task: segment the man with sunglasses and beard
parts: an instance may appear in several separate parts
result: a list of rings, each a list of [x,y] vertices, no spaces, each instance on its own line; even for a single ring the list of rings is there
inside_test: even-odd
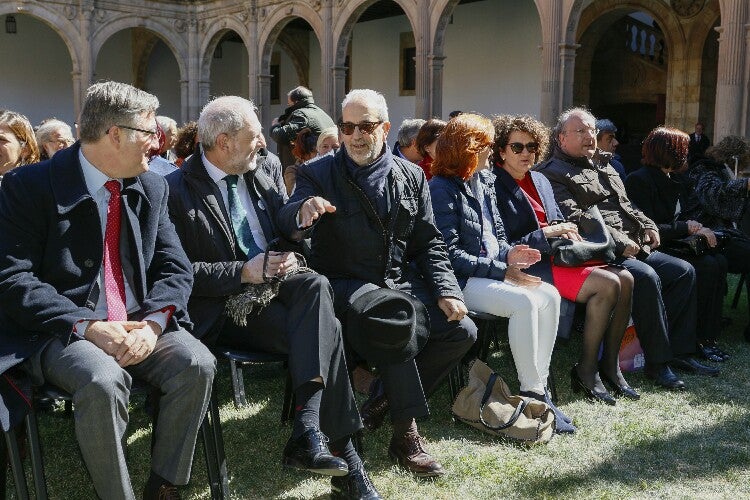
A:
[[[660,240],[658,226],[641,211],[631,204],[620,176],[608,162],[612,155],[597,148],[595,118],[584,108],[573,108],[561,113],[551,135],[553,144],[552,158],[538,167],[539,171],[548,178],[553,188],[556,201],[566,219],[578,223],[586,209],[593,205],[598,207],[616,245],[617,263],[627,269],[634,277],[632,317],[646,359],[645,374],[657,384],[668,389],[684,389],[685,385],[673,372],[672,368],[688,373],[716,376],[720,370],[702,364],[692,357],[696,344],[696,277],[694,267],[680,259],[658,251]]]
[[[289,202],[281,211],[278,219],[282,234],[291,239],[312,238],[309,265],[329,278],[333,288],[337,315],[343,319],[350,306],[365,293],[384,288],[402,291],[415,296],[426,306],[430,321],[430,337],[425,347],[415,357],[401,363],[378,367],[380,376],[371,386],[369,398],[362,408],[363,422],[369,430],[380,426],[389,410],[394,428],[388,453],[408,470],[421,477],[432,477],[444,474],[444,468],[425,451],[414,420],[429,415],[426,399],[472,346],[476,338],[476,327],[468,317],[461,290],[452,271],[445,246],[434,222],[428,186],[423,172],[411,163],[392,155],[385,142],[390,127],[386,102],[382,95],[368,88],[350,91],[342,103],[342,118],[339,124],[343,147],[335,154],[301,166],[298,173],[296,190]],[[350,335],[344,323],[345,340]],[[367,353],[356,353],[366,359]]]

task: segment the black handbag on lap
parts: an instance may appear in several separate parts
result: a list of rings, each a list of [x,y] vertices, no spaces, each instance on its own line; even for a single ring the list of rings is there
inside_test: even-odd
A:
[[[552,250],[551,253],[554,265],[566,267],[576,267],[581,266],[590,261],[612,262],[616,259],[615,250],[615,243],[605,224],[598,208],[594,205],[588,208],[578,224],[579,233],[584,241],[576,241],[560,237],[547,238]]]

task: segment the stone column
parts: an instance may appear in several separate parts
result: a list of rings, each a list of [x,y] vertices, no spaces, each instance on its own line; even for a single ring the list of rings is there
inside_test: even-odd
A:
[[[742,112],[742,135],[747,137],[750,132],[750,115],[749,117],[750,109],[750,58],[745,58],[745,65],[744,90],[741,112]],[[746,24],[745,29],[746,33],[745,38],[745,54],[750,53],[750,28],[750,24]]]
[[[92,35],[92,19],[94,11],[93,5],[88,2],[81,2],[79,16],[79,29],[80,33],[79,40],[79,57],[80,67],[78,72],[73,71],[74,112],[76,123],[80,114],[86,91],[93,81],[95,65],[95,61],[93,56],[91,43]]]
[[[333,6],[331,0],[325,0],[322,4],[321,11],[322,24],[324,28],[323,38],[321,41],[321,74],[322,92],[320,96],[316,98],[321,108],[330,116],[334,116],[337,105],[335,94],[335,86],[333,73],[330,69],[335,66],[335,53],[333,36]]]
[[[247,22],[247,32],[248,46],[246,47],[248,56],[248,98],[255,103],[260,103],[259,85],[261,81],[260,77],[262,72],[260,55],[262,48],[258,48],[259,28],[257,8],[253,4]],[[269,104],[270,102],[270,82],[269,84]],[[261,123],[271,123],[262,121]]]
[[[416,47],[415,54],[416,64],[415,87],[415,117],[420,118],[427,119],[431,117],[431,100],[430,96],[431,90],[431,67],[429,55],[431,53],[430,44],[430,10],[426,5],[419,9],[419,16],[413,33]]]
[[[556,0],[545,0],[539,12],[542,26],[542,44],[541,48],[542,64],[542,81],[540,119],[545,123],[552,123],[561,110],[561,102],[560,95],[562,91],[561,84],[561,68],[562,60],[560,48],[563,2]]]
[[[260,114],[260,123],[271,123],[273,119],[270,115],[270,94],[272,75],[270,74],[258,74],[258,98],[254,101],[259,104]]]
[[[716,28],[719,35],[718,73],[714,132],[713,143],[727,135],[737,134],[741,133],[743,126],[743,117],[747,112],[741,108],[743,100],[743,78],[745,71],[745,25],[748,8],[747,0],[725,0],[720,2],[721,12],[721,26]]]
[[[430,106],[427,115],[421,117],[427,119],[434,116],[442,116],[442,100],[443,78],[443,72],[445,56],[431,55],[428,58],[430,81]]]
[[[560,70],[559,69],[560,78],[560,90],[559,97],[558,112],[549,123],[551,124],[556,118],[559,113],[569,108],[573,105],[575,66],[576,51],[582,46],[579,44],[559,44]]]
[[[333,82],[334,94],[334,105],[330,115],[333,119],[336,123],[340,117],[341,110],[339,105],[345,96],[346,72],[348,68],[345,66],[331,66],[331,73]]]
[[[199,22],[195,17],[191,17],[187,23],[187,27],[188,45],[191,57],[188,63],[187,100],[187,120],[195,120],[198,118],[202,104],[207,101],[208,92],[204,95],[201,91],[202,58],[202,54],[199,54],[200,49]]]

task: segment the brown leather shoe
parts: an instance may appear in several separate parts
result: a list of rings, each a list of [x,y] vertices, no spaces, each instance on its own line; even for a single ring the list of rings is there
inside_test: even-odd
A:
[[[370,385],[369,394],[368,398],[363,404],[360,410],[361,419],[364,426],[367,430],[372,431],[378,429],[383,423],[389,411],[389,401],[383,391],[382,384],[379,379],[374,379]]]
[[[177,487],[166,481],[152,472],[144,488],[143,497],[144,500],[181,500],[181,497],[177,488]]]
[[[401,436],[392,436],[388,450],[389,456],[398,462],[400,466],[411,472],[417,476],[425,478],[441,476],[445,474],[445,471],[441,464],[435,459],[425,450],[423,440],[419,434],[415,432],[409,432]]]

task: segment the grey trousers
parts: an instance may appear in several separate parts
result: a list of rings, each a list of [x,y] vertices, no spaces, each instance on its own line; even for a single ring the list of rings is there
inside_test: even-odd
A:
[[[152,455],[152,471],[176,485],[185,485],[189,480],[197,432],[206,412],[216,366],[215,358],[203,344],[186,331],[167,331],[159,337],[153,353],[139,364],[121,369],[114,359],[89,341],[76,341],[67,346],[56,340],[47,345],[40,355],[29,360],[33,373],[41,373],[45,380],[72,394],[75,407],[75,431],[82,455],[98,496],[104,499],[135,499],[124,454],[125,433],[128,422],[128,404],[132,377],[137,377],[160,389],[159,414],[155,429],[155,444]]]

